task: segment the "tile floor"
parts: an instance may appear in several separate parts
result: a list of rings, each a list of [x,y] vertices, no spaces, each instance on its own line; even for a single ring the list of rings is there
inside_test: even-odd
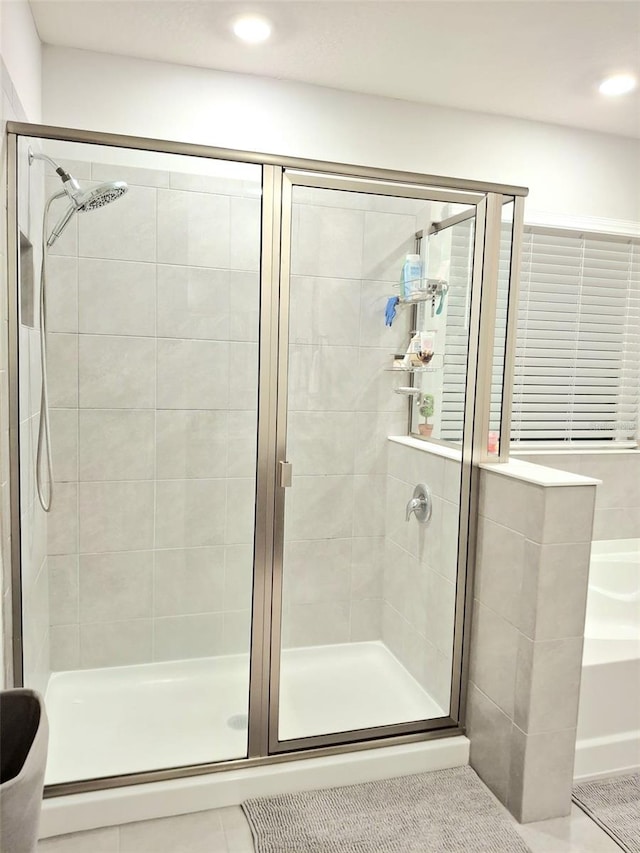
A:
[[[239,806],[221,809],[101,829],[44,840],[38,844],[38,853],[255,853],[250,830]],[[533,853],[620,853],[620,848],[594,823],[574,805],[570,817],[545,821],[516,827]]]

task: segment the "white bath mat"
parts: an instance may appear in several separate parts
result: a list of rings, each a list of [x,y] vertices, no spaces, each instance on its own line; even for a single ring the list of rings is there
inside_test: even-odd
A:
[[[256,853],[426,853],[528,853],[528,848],[492,796],[469,766],[343,787],[248,800],[241,805],[253,832]]]
[[[627,853],[640,853],[640,774],[625,775],[583,783],[575,787],[573,798],[575,803],[590,817],[609,834],[612,839]]]

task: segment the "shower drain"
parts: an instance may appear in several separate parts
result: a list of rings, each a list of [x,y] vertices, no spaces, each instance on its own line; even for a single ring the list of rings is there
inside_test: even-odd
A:
[[[234,730],[242,730],[247,729],[248,725],[248,714],[237,714],[230,717],[227,721],[228,727]]]

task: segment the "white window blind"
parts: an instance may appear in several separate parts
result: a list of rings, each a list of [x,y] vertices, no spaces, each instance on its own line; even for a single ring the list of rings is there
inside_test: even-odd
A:
[[[511,440],[517,442],[624,442],[637,439],[640,375],[640,244],[637,240],[528,227],[524,233],[518,318]],[[468,328],[462,307],[467,294],[471,244],[468,222],[453,226],[451,275],[444,363],[443,437],[456,441],[461,439]],[[504,344],[508,263],[508,241],[506,230],[502,238],[492,402],[492,429],[498,429]]]
[[[635,438],[637,429],[638,387],[638,338],[639,308],[638,245],[629,240],[530,228],[524,234],[517,335],[512,424],[512,441],[624,441]]]

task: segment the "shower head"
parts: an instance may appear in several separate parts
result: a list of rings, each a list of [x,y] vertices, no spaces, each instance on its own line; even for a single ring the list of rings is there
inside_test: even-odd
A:
[[[65,186],[64,192],[72,202],[52,230],[47,240],[47,246],[51,247],[63,231],[75,212],[85,212],[98,209],[118,199],[127,192],[128,186],[126,182],[119,181],[104,183],[90,190],[82,191],[77,181],[71,177],[69,183],[70,187]]]
[[[85,211],[89,211],[97,209],[106,205],[116,200],[128,191],[128,187],[127,182],[117,181],[102,184],[73,198],[78,210]]]
[[[120,181],[106,182],[84,192],[78,181],[48,156],[34,151],[30,148],[28,154],[30,166],[34,160],[43,160],[51,165],[63,182],[63,189],[51,197],[50,201],[67,195],[71,203],[52,230],[47,240],[47,246],[51,247],[70,221],[74,213],[90,211],[100,208],[116,200],[128,191],[128,186],[126,182]]]

